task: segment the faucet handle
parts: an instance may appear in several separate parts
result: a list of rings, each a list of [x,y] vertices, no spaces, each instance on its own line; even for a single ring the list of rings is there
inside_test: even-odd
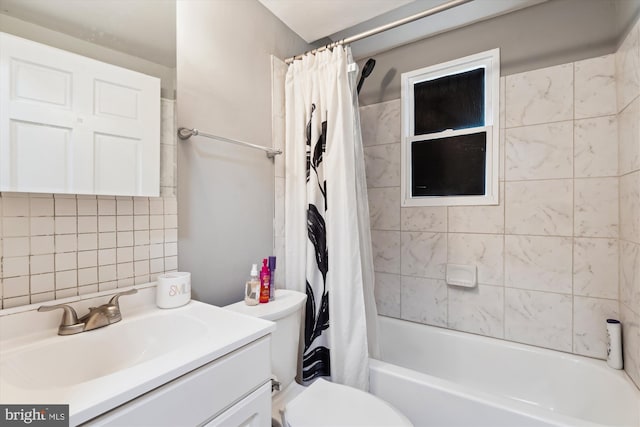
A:
[[[64,311],[60,326],[72,326],[78,324],[78,319],[77,314],[73,307],[65,304],[57,304],[59,305],[45,306],[40,306],[38,309],[39,312],[44,312],[51,311],[57,309],[63,309]]]
[[[118,301],[121,296],[128,295],[136,294],[138,291],[134,288],[127,291],[115,294],[109,301],[109,304],[115,306],[119,311],[119,301]]]

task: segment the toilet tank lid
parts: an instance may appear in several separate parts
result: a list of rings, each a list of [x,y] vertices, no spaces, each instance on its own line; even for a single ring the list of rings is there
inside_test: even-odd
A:
[[[226,306],[223,308],[244,314],[272,321],[282,318],[300,309],[306,300],[306,294],[291,290],[277,289],[275,293],[275,297],[274,301],[253,306],[249,306],[242,301]]]

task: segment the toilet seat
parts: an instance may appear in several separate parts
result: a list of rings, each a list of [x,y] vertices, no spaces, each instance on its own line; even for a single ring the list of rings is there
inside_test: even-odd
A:
[[[410,421],[386,402],[373,395],[354,388],[318,379],[287,404],[284,411],[285,423],[290,427],[317,427],[340,426],[413,426]]]

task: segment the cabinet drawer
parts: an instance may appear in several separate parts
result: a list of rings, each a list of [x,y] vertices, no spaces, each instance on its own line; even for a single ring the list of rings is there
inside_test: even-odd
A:
[[[146,394],[86,423],[87,426],[173,426],[195,426],[213,418],[270,380],[270,335],[269,335],[208,364]]]

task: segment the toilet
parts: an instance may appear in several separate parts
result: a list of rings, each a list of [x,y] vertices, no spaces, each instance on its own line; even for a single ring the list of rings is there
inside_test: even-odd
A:
[[[224,307],[237,312],[275,322],[276,330],[272,333],[271,352],[272,378],[279,383],[279,390],[272,393],[272,418],[287,427],[367,426],[412,426],[411,422],[388,403],[373,395],[354,388],[319,379],[306,388],[294,381],[298,363],[298,348],[303,307],[307,296],[299,292],[287,290],[276,290],[274,301],[249,307],[243,301]]]

